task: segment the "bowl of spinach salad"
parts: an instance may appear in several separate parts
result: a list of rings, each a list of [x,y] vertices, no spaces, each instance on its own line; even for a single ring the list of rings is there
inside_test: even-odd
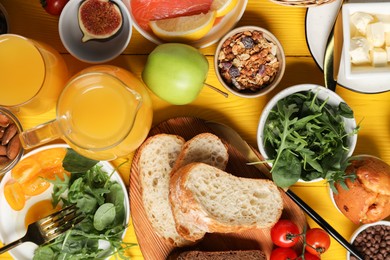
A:
[[[81,156],[64,144],[53,144],[40,147],[29,152],[23,158],[32,160],[39,163],[44,168],[44,172],[50,171],[54,174],[43,175],[48,177],[39,177],[50,183],[50,187],[42,193],[27,196],[25,206],[20,210],[13,210],[8,204],[4,197],[0,198],[0,217],[2,225],[0,225],[0,237],[3,242],[5,237],[19,238],[25,233],[27,228],[25,222],[31,209],[34,209],[33,216],[40,216],[40,211],[46,212],[46,207],[59,208],[72,204],[76,204],[77,208],[84,216],[84,220],[51,242],[38,247],[35,243],[24,243],[8,252],[15,258],[20,260],[75,259],[108,259],[112,254],[122,259],[130,259],[126,254],[126,249],[135,245],[124,240],[126,230],[130,220],[130,206],[127,188],[116,168],[106,161],[96,161]],[[35,207],[45,200],[49,202],[44,209]],[[30,167],[26,169],[26,175],[33,171]],[[3,195],[4,183],[1,184],[0,191]],[[12,174],[8,171],[6,178],[11,178]],[[64,152],[49,152],[54,150],[64,150]]]
[[[62,180],[58,178],[52,182],[53,186],[53,190],[51,196],[53,205],[59,203],[65,206],[69,204],[75,204],[85,217],[83,221],[64,234],[50,243],[39,247],[35,250],[33,260],[62,259],[107,259],[112,255],[117,254],[123,259],[130,259],[125,254],[125,250],[135,244],[124,242],[123,240],[130,216],[129,201],[127,193],[127,189],[118,172],[112,166],[109,162],[91,160],[80,155],[68,147],[67,152],[63,162],[64,169],[70,173],[69,177]]]
[[[347,159],[352,155],[356,145],[358,128],[352,110],[338,94],[321,86],[312,84],[302,84],[289,87],[276,94],[266,105],[260,117],[257,135],[258,148],[266,163],[270,165],[273,180],[279,187],[286,188],[298,182],[310,182],[326,179],[332,187],[335,182],[344,180],[347,176],[344,171],[347,165]]]

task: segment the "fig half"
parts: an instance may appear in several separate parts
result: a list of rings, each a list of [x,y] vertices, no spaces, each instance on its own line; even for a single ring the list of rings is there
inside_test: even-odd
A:
[[[123,21],[122,14],[118,5],[112,1],[108,0],[86,0],[81,3],[78,12],[78,16],[79,24],[80,28],[83,33],[82,42],[94,39],[107,39],[114,36],[121,29]]]

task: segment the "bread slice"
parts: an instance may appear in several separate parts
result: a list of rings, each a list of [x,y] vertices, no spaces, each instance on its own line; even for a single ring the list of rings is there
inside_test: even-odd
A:
[[[203,232],[207,232],[211,233],[216,232],[220,233],[239,232],[250,229],[271,227],[277,222],[281,215],[283,207],[283,201],[280,192],[275,184],[271,180],[245,178],[237,177],[212,166],[202,163],[191,163],[181,168],[175,172],[171,178],[170,187],[170,199],[177,229],[179,233],[188,240],[195,241],[201,238]]]
[[[239,259],[252,260],[267,260],[266,256],[264,252],[260,250],[240,250],[218,251],[207,251],[191,250],[189,251],[185,251],[173,256],[168,257],[168,260],[235,260]]]
[[[219,137],[211,133],[202,133],[195,136],[184,144],[183,148],[172,170],[171,177],[174,172],[178,170],[182,167],[191,163],[197,162],[201,162],[218,168],[224,170],[228,162],[229,155],[227,146],[225,145]],[[196,228],[196,223],[187,223],[187,225],[191,226],[191,234],[183,233],[178,230],[178,233],[185,238],[190,237],[192,241],[196,241],[202,239],[205,234],[204,230]],[[174,214],[175,221],[182,218],[180,211],[178,211],[176,207],[178,206],[175,201],[171,201],[171,205],[172,211],[176,211],[176,214]]]
[[[193,138],[186,142],[171,172],[173,172],[186,165],[190,163],[197,162],[201,162],[218,168],[224,170],[228,162],[229,155],[227,146],[225,145],[219,137],[211,133],[202,133],[193,137]]]
[[[138,164],[142,201],[147,217],[157,234],[173,246],[184,246],[193,243],[186,240],[177,233],[169,201],[169,186],[171,170],[179,155],[184,145],[185,141],[182,137],[175,135],[163,134],[159,134],[148,138],[139,149],[140,156]]]

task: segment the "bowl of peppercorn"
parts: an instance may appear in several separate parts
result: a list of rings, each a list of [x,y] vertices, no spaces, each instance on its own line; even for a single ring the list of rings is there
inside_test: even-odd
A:
[[[358,252],[360,252],[363,259],[378,260],[385,260],[390,259],[390,221],[383,220],[376,222],[362,225],[352,234],[350,242],[355,247]],[[357,258],[351,255],[347,251],[347,260],[357,260]]]
[[[231,31],[222,38],[217,46],[214,58],[214,67],[216,75],[220,83],[230,92],[238,96],[248,98],[255,98],[264,95],[274,89],[280,82],[284,74],[286,64],[284,51],[282,46],[278,39],[269,31],[263,28],[255,26],[242,26]]]

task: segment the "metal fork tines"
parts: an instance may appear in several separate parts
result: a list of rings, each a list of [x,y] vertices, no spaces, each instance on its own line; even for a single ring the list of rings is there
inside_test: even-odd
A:
[[[70,205],[48,216],[29,225],[26,234],[21,238],[0,248],[0,254],[1,254],[25,242],[32,242],[39,245],[49,242],[65,232],[74,226],[82,221],[84,217],[81,213],[77,211],[77,207],[74,205]]]

